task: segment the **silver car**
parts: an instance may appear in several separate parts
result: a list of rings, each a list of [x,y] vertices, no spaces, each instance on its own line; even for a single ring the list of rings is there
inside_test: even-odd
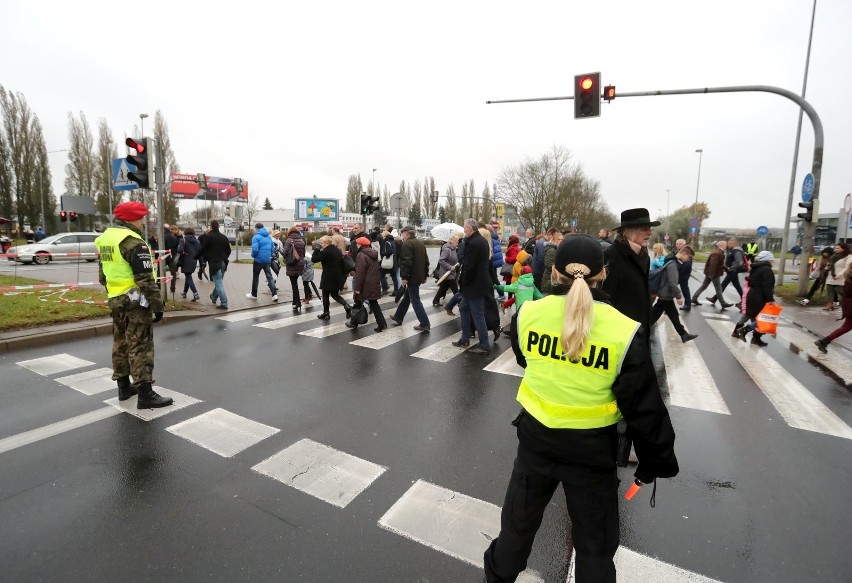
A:
[[[101,234],[94,232],[71,232],[49,236],[38,242],[10,248],[7,257],[9,261],[19,261],[26,264],[33,264],[44,265],[52,261],[71,260],[75,261],[84,260],[93,263],[97,258],[97,251],[94,241]]]

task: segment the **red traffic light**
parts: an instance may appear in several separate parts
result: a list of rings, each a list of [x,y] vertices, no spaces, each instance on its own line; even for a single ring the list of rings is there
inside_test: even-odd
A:
[[[66,222],[67,220],[67,214],[64,210],[59,213],[61,223],[62,222]]]
[[[594,82],[592,78],[588,77],[584,77],[581,81],[581,86],[583,90],[588,90],[592,88],[594,84]]]
[[[143,142],[138,142],[132,138],[128,137],[125,142],[128,147],[135,150],[138,154],[142,154],[146,151],[146,146]]]
[[[76,222],[77,220],[77,213],[73,211],[71,211],[70,214],[70,221],[72,222]]]

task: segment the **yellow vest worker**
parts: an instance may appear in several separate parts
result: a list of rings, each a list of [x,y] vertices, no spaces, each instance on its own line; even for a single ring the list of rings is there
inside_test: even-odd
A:
[[[587,235],[569,235],[559,244],[551,274],[554,294],[541,300],[526,302],[513,321],[511,339],[517,362],[526,369],[516,397],[524,408],[515,420],[519,445],[502,511],[500,533],[484,554],[486,581],[496,583],[512,581],[524,570],[544,511],[559,483],[563,485],[573,530],[577,581],[617,581],[613,557],[619,544],[618,481],[616,474],[617,423],[623,416],[640,461],[634,477],[647,484],[659,477],[675,477],[679,469],[674,450],[674,432],[667,410],[661,398],[642,326],[614,309],[597,287],[605,276],[603,252],[599,242]]]
[[[173,400],[159,395],[153,389],[154,346],[152,324],[162,319],[164,308],[157,281],[153,255],[141,235],[147,209],[141,202],[126,202],[115,207],[114,214],[119,223],[117,227],[110,227],[95,241],[99,254],[99,281],[107,288],[108,302],[113,320],[114,341],[112,350],[113,380],[117,381],[120,402],[126,400],[137,394],[137,409],[165,407],[172,404]]]

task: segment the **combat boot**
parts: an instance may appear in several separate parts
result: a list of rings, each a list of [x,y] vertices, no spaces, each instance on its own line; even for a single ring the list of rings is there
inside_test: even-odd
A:
[[[124,376],[117,379],[118,391],[118,397],[119,401],[124,401],[137,394],[137,389],[132,386],[129,376]]]
[[[137,409],[148,409],[165,407],[173,404],[173,398],[163,397],[156,393],[153,389],[150,382],[146,382],[139,386]]]

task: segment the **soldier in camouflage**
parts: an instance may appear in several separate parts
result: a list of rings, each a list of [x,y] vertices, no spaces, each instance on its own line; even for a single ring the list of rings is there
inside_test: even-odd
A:
[[[126,202],[115,207],[114,214],[119,221],[117,226],[108,228],[95,242],[99,253],[99,282],[107,288],[109,306],[112,314],[114,339],[112,352],[113,374],[112,379],[117,381],[119,400],[123,401],[138,394],[137,409],[156,408],[171,405],[174,400],[159,395],[153,389],[154,346],[152,324],[162,319],[164,307],[157,281],[152,254],[141,234],[148,209],[141,202]]]

